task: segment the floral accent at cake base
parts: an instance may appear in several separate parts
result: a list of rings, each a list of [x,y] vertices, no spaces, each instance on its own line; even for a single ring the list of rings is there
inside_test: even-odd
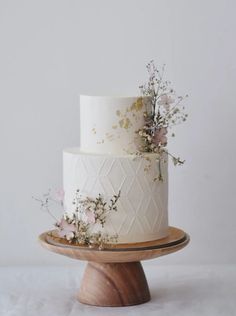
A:
[[[44,194],[42,198],[33,198],[41,204],[41,208],[47,211],[56,221],[55,225],[59,237],[64,239],[73,244],[85,245],[89,247],[96,247],[100,249],[103,249],[105,245],[112,243],[116,243],[119,235],[109,235],[104,232],[104,228],[106,223],[106,219],[109,214],[117,211],[117,201],[119,200],[121,192],[119,191],[117,195],[112,196],[108,203],[101,194],[94,198],[80,195],[80,191],[76,190],[74,201],[73,200],[74,209],[72,215],[64,211],[64,190],[59,190],[53,195],[49,189],[48,193]],[[63,208],[63,217],[58,221],[53,214],[52,207],[56,205]],[[98,228],[94,233],[93,229],[95,226]]]

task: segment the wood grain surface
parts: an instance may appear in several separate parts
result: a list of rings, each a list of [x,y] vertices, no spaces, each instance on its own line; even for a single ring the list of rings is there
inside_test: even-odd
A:
[[[89,262],[86,268],[80,289],[78,296],[79,301],[84,304],[100,306],[125,306],[141,304],[150,300],[150,293],[144,272],[140,262],[122,263],[103,263]]]
[[[112,245],[104,249],[100,250],[96,248],[91,248],[84,246],[72,245],[67,242],[56,237],[51,236],[52,231],[46,232],[39,236],[39,240],[42,246],[48,250],[75,259],[104,263],[115,262],[134,262],[151,259],[171,253],[179,250],[186,246],[189,241],[189,237],[183,230],[173,227],[169,227],[169,233],[168,237],[159,240],[140,243],[128,244],[122,244]]]

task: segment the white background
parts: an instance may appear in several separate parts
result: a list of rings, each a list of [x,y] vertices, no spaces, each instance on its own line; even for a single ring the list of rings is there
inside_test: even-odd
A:
[[[62,148],[79,145],[79,94],[133,95],[138,93],[137,86],[145,80],[145,64],[153,58],[160,64],[167,63],[167,74],[180,94],[189,93],[188,110],[190,116],[188,122],[176,130],[176,138],[169,145],[169,150],[187,159],[184,167],[170,168],[170,224],[183,228],[192,236],[191,244],[181,252],[157,260],[161,264],[187,264],[236,263],[236,253],[233,249],[236,237],[235,180],[236,176],[235,161],[236,68],[235,15],[236,6],[235,1],[193,1],[188,0],[168,1],[108,0],[92,1],[66,0],[14,1],[0,0],[0,190],[0,265],[31,264],[76,264],[72,260],[58,256],[41,249],[37,242],[37,235],[51,228],[52,220],[39,207],[30,196],[43,194],[49,187],[53,188],[62,186]]]

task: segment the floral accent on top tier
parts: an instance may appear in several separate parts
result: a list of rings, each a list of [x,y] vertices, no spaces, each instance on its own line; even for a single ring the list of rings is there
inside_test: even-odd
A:
[[[151,96],[151,104],[152,102],[151,110],[144,113],[145,123],[143,127],[135,132],[141,137],[141,144],[139,147],[139,152],[151,152],[161,154],[164,152],[170,155],[175,165],[180,165],[185,162],[179,158],[174,156],[166,149],[167,143],[167,134],[172,127],[186,121],[188,114],[185,113],[185,106],[181,103],[189,95],[182,96],[178,96],[171,86],[171,82],[164,79],[164,74],[165,64],[160,71],[155,65],[153,60],[146,65],[148,73],[148,82],[140,86],[141,94],[144,96]],[[175,137],[174,132],[170,136]]]
[[[107,215],[114,211],[117,212],[117,202],[120,197],[120,191],[111,198],[109,202],[105,201],[101,194],[100,194],[95,198],[81,196],[79,190],[76,191],[73,203],[74,207],[73,213],[69,213],[65,212],[64,203],[64,190],[59,190],[52,194],[50,189],[48,193],[44,194],[42,198],[33,198],[41,204],[41,208],[47,211],[56,221],[55,226],[57,229],[58,236],[66,240],[70,243],[89,246],[90,247],[97,247],[102,249],[109,244],[117,242],[118,235],[110,235],[103,232],[106,221]],[[56,205],[62,207],[64,212],[62,218],[58,221],[53,214],[52,207]],[[96,232],[93,232],[93,226],[100,226],[100,230],[97,229]]]

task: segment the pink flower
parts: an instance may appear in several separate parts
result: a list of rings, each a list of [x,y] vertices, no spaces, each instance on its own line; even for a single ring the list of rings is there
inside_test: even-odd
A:
[[[74,233],[76,232],[76,226],[73,224],[69,224],[63,217],[58,225],[59,230],[58,235],[63,238],[64,237],[69,240],[70,239],[74,237]]]
[[[168,111],[170,108],[170,104],[174,103],[175,101],[172,97],[167,95],[168,94],[165,94],[161,96],[159,101],[158,102],[157,101],[158,105],[163,105],[166,110]]]
[[[93,212],[88,209],[85,211],[86,219],[87,224],[94,224],[95,222],[95,216],[94,212]]]
[[[64,190],[61,188],[62,189],[58,189],[55,194],[57,200],[61,202],[63,202],[65,194]]]
[[[167,133],[167,129],[166,127],[162,127],[162,128],[157,129],[153,137],[153,143],[156,145],[164,145],[164,147],[167,143],[167,139],[166,135]]]

